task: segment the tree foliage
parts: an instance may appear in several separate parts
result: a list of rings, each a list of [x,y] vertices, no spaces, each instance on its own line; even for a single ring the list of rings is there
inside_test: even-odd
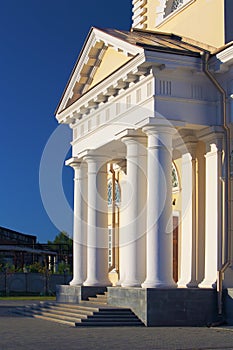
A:
[[[55,245],[67,245],[69,249],[72,249],[73,245],[73,241],[66,232],[65,233],[64,231],[57,234],[53,241],[48,240],[48,244],[51,245],[52,248],[53,244],[55,249],[58,247]]]

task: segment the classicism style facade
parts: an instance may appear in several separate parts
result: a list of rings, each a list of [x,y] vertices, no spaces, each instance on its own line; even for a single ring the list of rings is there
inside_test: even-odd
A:
[[[114,288],[166,289],[183,288],[222,288],[222,280],[225,287],[233,287],[232,254],[232,185],[233,61],[233,29],[230,25],[228,15],[232,9],[232,1],[175,0],[133,0],[133,17],[131,31],[91,28],[56,112],[57,122],[68,124],[73,131],[72,156],[66,163],[74,169],[74,275],[70,286],[115,286]],[[113,282],[109,272],[116,274]]]

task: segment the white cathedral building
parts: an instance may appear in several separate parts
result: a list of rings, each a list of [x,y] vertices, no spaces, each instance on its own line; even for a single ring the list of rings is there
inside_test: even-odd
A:
[[[232,235],[233,113],[233,29],[230,16],[233,10],[233,2],[228,0],[211,1],[195,0],[132,0],[133,14],[131,30],[91,28],[56,111],[57,122],[68,124],[73,131],[72,158],[65,162],[74,169],[74,275],[70,285],[60,289],[58,299],[64,301],[78,302],[84,295],[92,295],[102,290],[108,290],[108,304],[131,307],[146,325],[185,324],[203,323],[207,320],[212,321],[223,314],[233,323],[233,269],[232,265],[233,243]]]

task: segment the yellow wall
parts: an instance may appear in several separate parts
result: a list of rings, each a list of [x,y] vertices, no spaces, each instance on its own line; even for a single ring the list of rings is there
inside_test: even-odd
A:
[[[224,18],[224,0],[196,0],[188,6],[183,9],[184,10],[179,10],[175,13],[168,16],[166,20],[164,20],[162,24],[156,27],[149,23],[147,23],[151,26],[147,29],[154,30],[158,30],[165,32],[171,32],[183,36],[217,47],[224,45],[225,41]]]
[[[102,61],[95,74],[92,82],[90,86],[90,88],[92,87],[112,73],[114,71],[131,59],[129,57],[122,53],[117,51],[110,47],[108,47],[102,59]]]
[[[159,0],[148,0],[147,7],[147,19],[146,23],[147,25],[147,29],[155,30],[156,16],[156,12],[160,2]]]

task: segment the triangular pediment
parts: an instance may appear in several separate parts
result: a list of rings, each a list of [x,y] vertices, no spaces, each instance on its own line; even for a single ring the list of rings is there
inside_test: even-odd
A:
[[[123,40],[120,38],[110,34],[106,31],[95,28],[92,28],[89,33],[69,80],[57,110],[58,113],[74,103],[83,94],[103,80],[128,62],[135,56],[143,51],[141,47]]]

